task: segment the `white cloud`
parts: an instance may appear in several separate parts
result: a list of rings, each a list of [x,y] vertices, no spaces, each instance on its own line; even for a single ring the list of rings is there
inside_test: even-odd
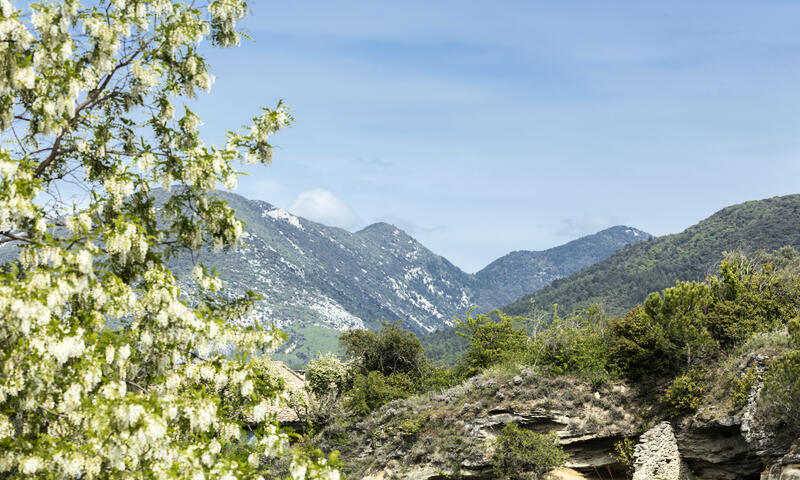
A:
[[[353,209],[329,191],[322,189],[314,189],[299,193],[289,208],[290,211],[296,215],[327,225],[348,229],[353,229],[363,222]]]

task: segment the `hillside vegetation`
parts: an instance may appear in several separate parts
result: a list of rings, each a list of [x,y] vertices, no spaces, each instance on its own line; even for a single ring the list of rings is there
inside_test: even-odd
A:
[[[313,410],[326,413],[309,419],[311,435],[305,440],[325,450],[340,449],[346,472],[355,478],[447,478],[465,476],[485,478],[542,478],[543,473],[561,465],[580,470],[588,476],[571,478],[609,478],[597,472],[630,479],[634,443],[645,430],[664,420],[674,424],[690,469],[700,478],[751,479],[777,457],[799,446],[800,420],[800,256],[795,249],[788,247],[751,258],[729,253],[704,282],[682,282],[651,295],[622,317],[610,318],[596,305],[567,316],[554,315],[552,322],[510,316],[500,311],[466,316],[456,324],[467,343],[466,351],[453,368],[436,367],[425,359],[423,347],[412,333],[387,324],[380,332],[351,331],[342,338],[347,362],[326,356],[311,363],[308,370],[310,386],[319,404]],[[708,444],[737,445],[717,456],[703,456]],[[763,453],[767,441],[770,455]]]
[[[511,315],[532,315],[534,309],[550,310],[553,304],[558,304],[560,311],[568,312],[593,304],[600,304],[608,314],[620,315],[643,301],[648,294],[674,285],[676,281],[702,280],[716,268],[726,251],[738,251],[748,254],[761,250],[772,250],[785,246],[800,247],[800,195],[791,195],[744,203],[728,207],[680,233],[659,237],[626,246],[613,255],[566,278],[556,280],[548,287],[523,297],[502,309]]]

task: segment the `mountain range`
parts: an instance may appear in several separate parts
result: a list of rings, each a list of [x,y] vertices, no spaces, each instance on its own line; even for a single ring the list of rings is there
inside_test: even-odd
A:
[[[517,251],[500,258],[475,274],[466,273],[441,256],[432,252],[399,228],[386,223],[376,223],[354,233],[308,220],[262,201],[250,200],[235,194],[219,192],[245,223],[244,247],[235,252],[201,252],[198,260],[217,269],[232,291],[251,289],[264,297],[250,318],[264,324],[274,324],[289,335],[289,339],[275,357],[295,366],[304,363],[321,352],[336,350],[339,331],[355,328],[379,329],[383,322],[402,321],[404,327],[420,334],[451,326],[454,316],[460,316],[474,304],[485,310],[501,306],[610,255],[627,244],[647,239],[650,235],[634,228],[617,226],[542,252]],[[191,266],[185,258],[170,265],[179,275],[188,277]]]
[[[709,274],[715,272],[725,252],[738,252],[752,254],[760,250],[768,251],[788,246],[800,249],[800,195],[795,194],[747,202],[727,207],[679,233],[657,237],[647,241],[628,245],[607,258],[579,271],[568,277],[554,280],[552,284],[534,293],[522,297],[504,308],[507,313],[519,315],[531,315],[533,309],[541,308],[549,310],[553,304],[558,304],[560,312],[567,312],[596,303],[602,305],[608,314],[621,315],[644,300],[648,294],[674,285],[676,281],[702,280]]]

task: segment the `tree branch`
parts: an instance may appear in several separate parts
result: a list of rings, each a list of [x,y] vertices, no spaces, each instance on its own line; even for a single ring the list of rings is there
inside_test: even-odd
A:
[[[86,108],[93,105],[100,99],[100,95],[107,87],[109,83],[117,71],[131,64],[136,57],[144,50],[144,45],[150,42],[144,42],[140,47],[124,61],[115,66],[114,68],[96,88],[89,92],[86,99],[76,107],[73,116],[68,123],[70,128],[77,120],[81,112]],[[67,127],[56,137],[49,155],[39,164],[34,172],[34,177],[40,177],[44,171],[54,160],[61,153],[58,148],[62,140],[68,131]]]
[[[0,245],[14,241],[22,241],[28,243],[34,244],[38,244],[38,243],[26,237],[19,236],[10,232],[0,232],[0,234],[8,238],[4,239],[0,239]]]

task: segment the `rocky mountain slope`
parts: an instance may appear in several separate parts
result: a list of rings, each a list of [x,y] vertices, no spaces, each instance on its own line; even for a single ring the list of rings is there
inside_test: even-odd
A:
[[[607,312],[619,315],[641,302],[650,293],[671,286],[678,280],[701,280],[718,265],[724,251],[741,251],[748,254],[760,250],[771,250],[787,245],[800,248],[800,195],[789,195],[730,206],[678,234],[668,235],[626,246],[611,256],[566,278],[556,280],[550,285],[534,293],[520,298],[503,309],[510,314],[530,315],[531,301],[540,308],[547,308],[558,303],[560,311],[569,311],[595,303],[601,304]]]

